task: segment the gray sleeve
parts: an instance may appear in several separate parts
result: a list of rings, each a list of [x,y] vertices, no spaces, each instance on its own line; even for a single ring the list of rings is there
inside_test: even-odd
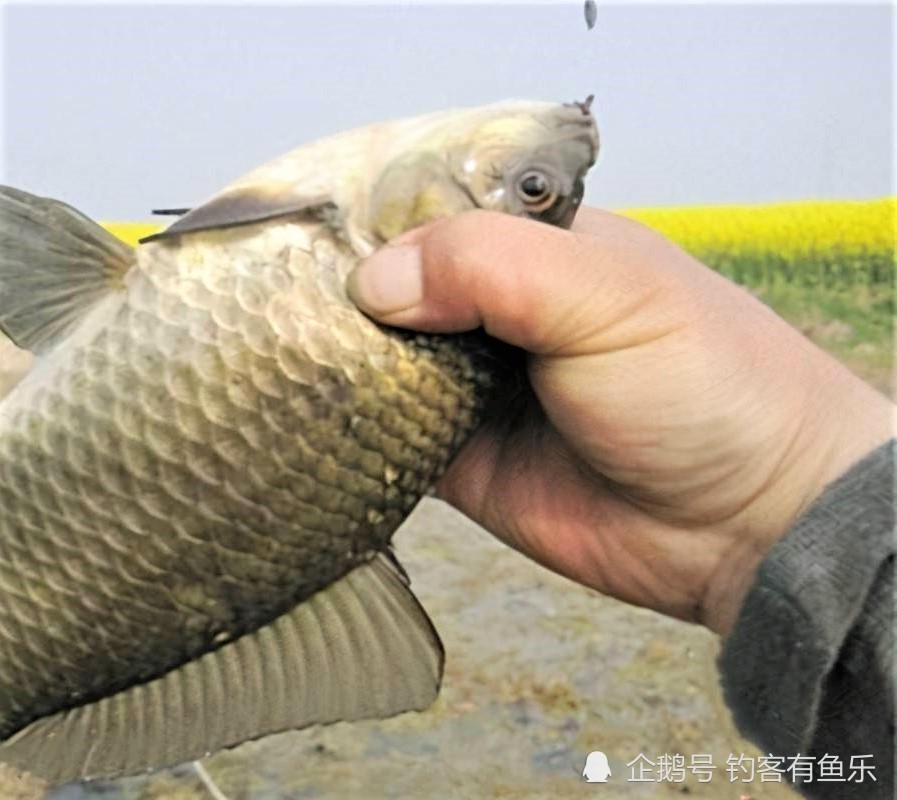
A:
[[[895,695],[894,633],[895,489],[894,440],[871,453],[831,485],[766,557],[719,659],[724,694],[740,730],[766,753],[787,758],[797,756],[835,756],[843,764],[845,779],[851,774],[850,757],[866,755],[865,763],[874,766],[875,782],[865,773],[863,782],[820,782],[818,771],[812,782],[801,784],[801,792],[813,798],[894,798],[894,717]]]

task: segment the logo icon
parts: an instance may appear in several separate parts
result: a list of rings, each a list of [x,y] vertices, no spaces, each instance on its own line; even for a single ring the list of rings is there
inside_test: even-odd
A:
[[[593,751],[588,754],[582,774],[588,783],[603,783],[607,782],[607,778],[611,776],[611,772],[606,755],[601,751]]]

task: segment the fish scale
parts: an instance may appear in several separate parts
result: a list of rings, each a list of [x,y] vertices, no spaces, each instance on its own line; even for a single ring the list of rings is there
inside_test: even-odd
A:
[[[164,242],[147,248],[115,323],[83,346],[50,388],[17,394],[12,405],[25,427],[40,428],[41,454],[25,452],[0,464],[0,531],[15,530],[24,508],[44,510],[31,529],[45,531],[47,564],[72,559],[72,540],[102,561],[84,564],[80,573],[61,571],[17,574],[19,605],[0,608],[0,626],[20,627],[15,660],[0,653],[0,734],[27,723],[5,698],[15,695],[36,716],[66,705],[72,666],[58,660],[56,652],[77,652],[92,627],[99,626],[107,663],[91,658],[92,679],[84,695],[146,679],[204,651],[223,633],[229,638],[268,621],[381,548],[446,463],[451,451],[477,420],[473,401],[496,382],[492,371],[478,370],[473,349],[466,370],[439,360],[439,347],[428,352],[391,337],[354,311],[332,281],[302,281],[302,303],[278,310],[291,322],[282,328],[272,357],[253,335],[242,339],[253,360],[227,363],[218,340],[192,336],[212,317],[218,329],[244,332],[263,321],[273,298],[290,280],[291,247],[260,255],[267,243],[263,232],[240,238],[238,280],[229,281],[193,271],[194,249],[223,272],[231,268],[225,242],[177,250]],[[35,635],[46,623],[23,627],[42,603],[49,608],[91,587],[120,605],[110,619],[86,606],[79,611],[79,626],[66,626],[57,640]],[[315,430],[304,431],[307,413],[294,414],[294,405],[314,402],[322,383],[345,389],[344,401],[319,404]],[[242,393],[260,402],[239,402],[241,383],[253,379],[255,360],[265,362],[261,371],[279,376],[275,397],[256,386]],[[180,343],[177,367],[148,331],[159,317]],[[263,473],[305,476],[304,493],[272,488],[259,478]],[[334,241],[323,264],[346,273],[357,259]],[[353,332],[335,339],[311,338],[336,320],[344,326],[350,310]],[[242,274],[263,263],[267,280],[252,279],[252,301],[247,303]],[[389,354],[374,371],[365,360],[365,342],[384,340],[369,351]],[[83,498],[105,498],[112,513],[101,517]],[[121,553],[137,551],[150,569],[141,569],[138,561],[123,569]],[[201,502],[193,508],[186,498],[197,480],[204,485]],[[423,396],[432,405],[406,402],[396,409],[395,394],[404,392],[410,399]],[[125,445],[110,452],[97,446],[123,433]],[[393,489],[385,479],[387,466],[401,477],[402,490]],[[0,560],[9,561],[10,536],[0,537]],[[383,435],[392,438],[391,461],[379,450]],[[269,436],[255,443],[241,429],[264,430]],[[277,440],[276,460],[257,445]],[[352,376],[362,385],[362,403],[354,402]],[[39,487],[41,503],[29,505],[29,487]],[[153,647],[134,649],[134,641],[149,637]],[[170,384],[182,386],[173,409]],[[223,588],[216,576],[227,575],[232,585]],[[116,394],[108,406],[107,379]],[[101,462],[104,470],[83,469]],[[241,473],[252,463],[252,478]]]

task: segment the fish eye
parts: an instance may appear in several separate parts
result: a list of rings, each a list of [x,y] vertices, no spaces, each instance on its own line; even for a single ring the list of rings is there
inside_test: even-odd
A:
[[[517,193],[530,210],[539,211],[547,208],[556,200],[556,192],[553,185],[553,181],[543,172],[539,170],[528,170],[521,175],[517,181]]]

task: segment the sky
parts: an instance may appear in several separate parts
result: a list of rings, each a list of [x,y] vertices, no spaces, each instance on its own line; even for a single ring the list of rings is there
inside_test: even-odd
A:
[[[893,194],[893,10],[889,5],[663,4],[598,3],[597,27],[587,31],[580,2],[538,4],[228,5],[2,5],[2,182],[64,200],[99,219],[146,219],[152,207],[194,205],[250,169],[306,141],[377,120],[514,98],[571,101],[593,93],[603,147],[598,165],[590,174],[586,202],[608,208],[758,202],[811,198],[870,198]]]

